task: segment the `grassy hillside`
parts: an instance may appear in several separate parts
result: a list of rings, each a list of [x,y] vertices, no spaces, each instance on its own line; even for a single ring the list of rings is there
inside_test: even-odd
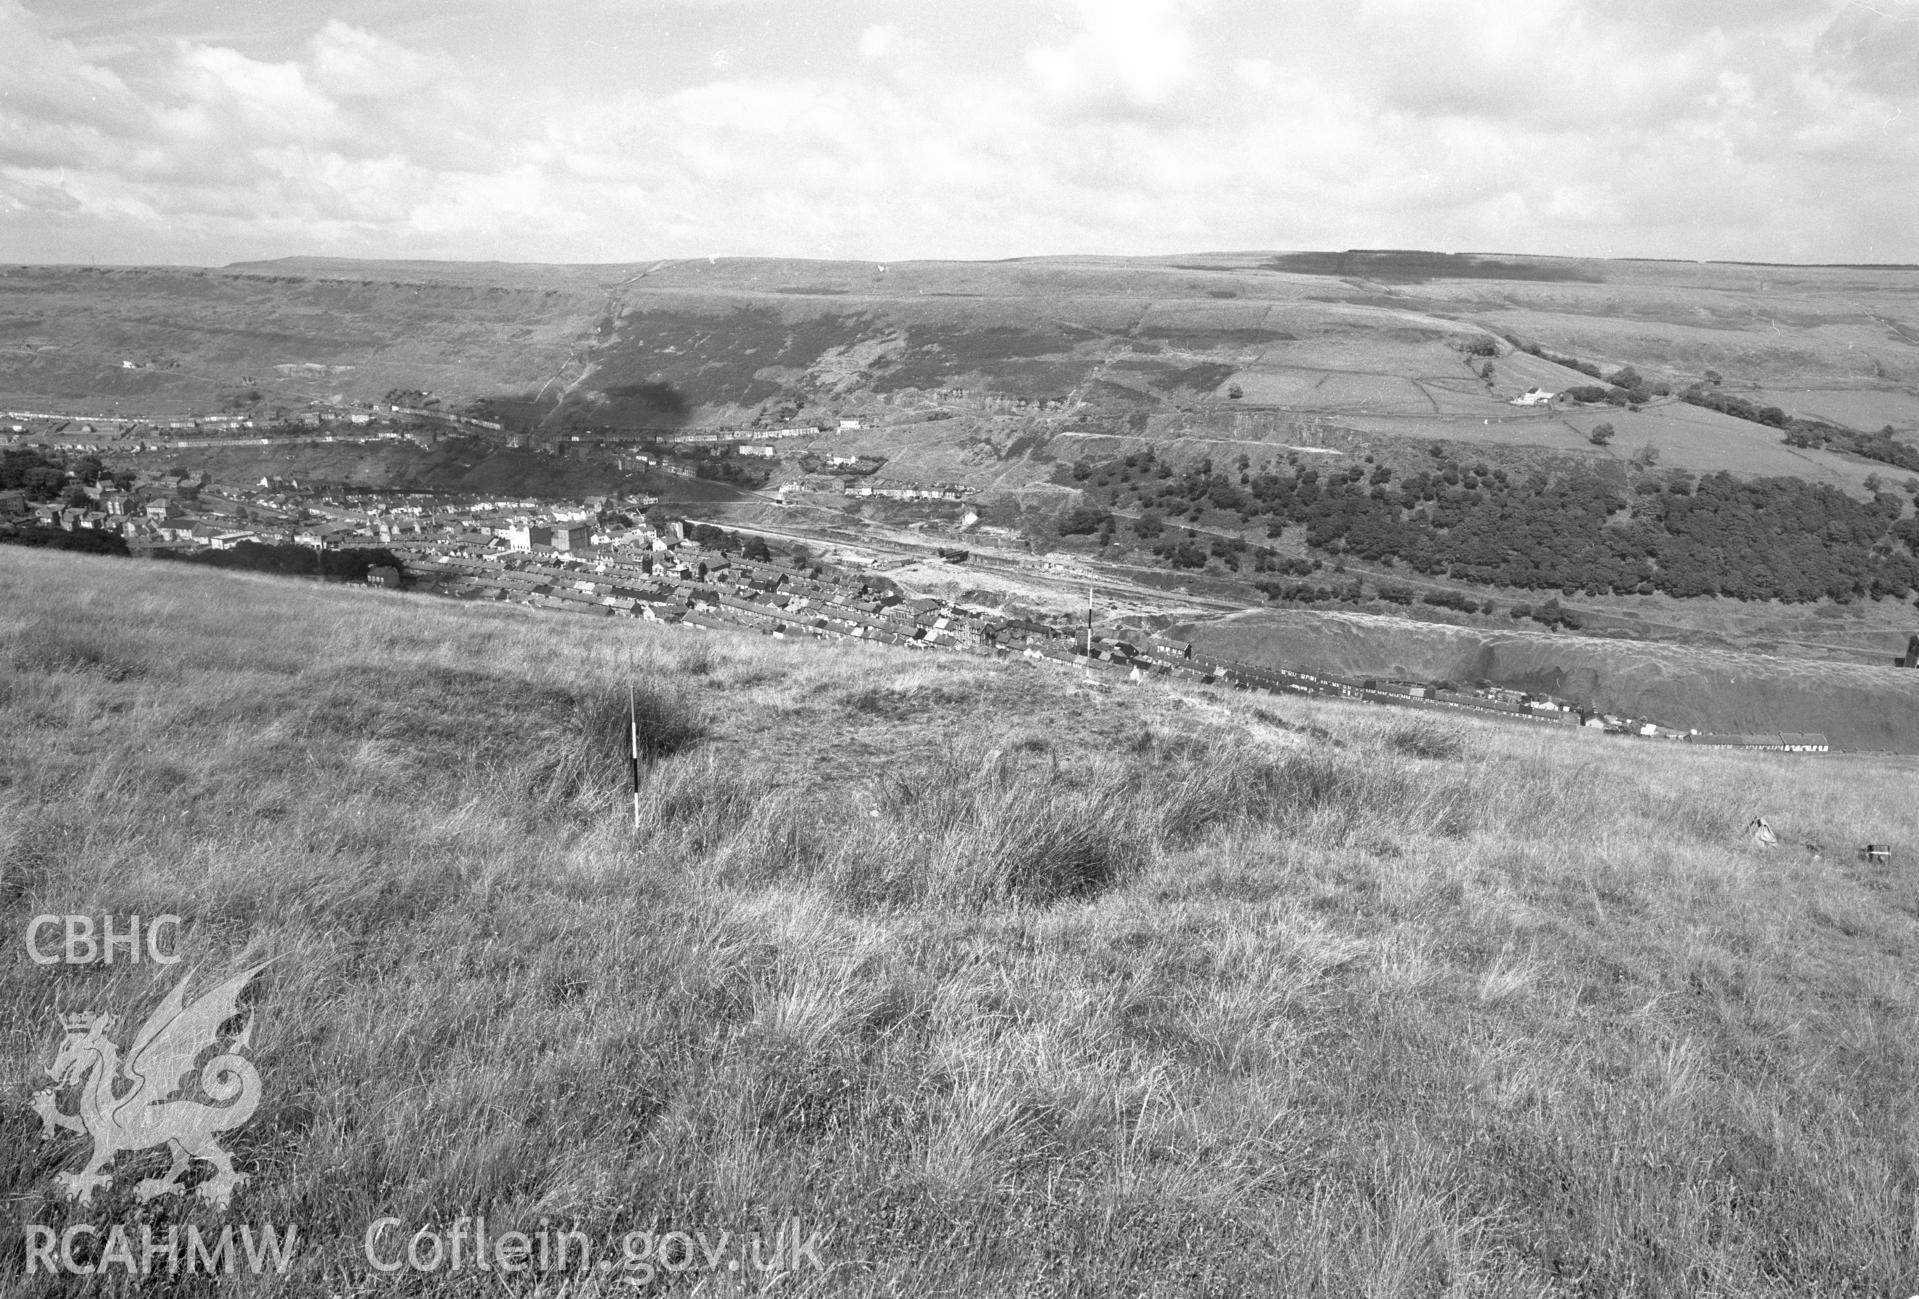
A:
[[[894,420],[940,406],[964,436],[939,471],[971,482],[964,445],[1070,430],[1064,413],[1035,424],[1020,399],[1082,401],[1071,428],[1165,438],[1196,430],[1279,443],[1341,431],[1367,439],[1436,438],[1620,459],[1651,443],[1673,468],[1798,476],[1858,492],[1874,464],[1829,450],[1785,448],[1776,430],[1671,401],[1635,413],[1522,411],[1507,401],[1535,384],[1559,391],[1589,378],[1501,342],[1490,379],[1461,348],[1495,334],[1520,337],[1609,372],[1626,364],[1678,392],[1715,369],[1727,395],[1910,434],[1919,432],[1919,323],[1911,314],[1913,270],[1383,255],[1214,254],[1166,258],[1048,258],[989,263],[844,263],[739,258],[593,267],[291,259],[217,269],[16,267],[0,271],[0,401],[147,414],[214,408],[258,395],[264,409],[325,397],[374,400],[394,387],[432,390],[453,403],[486,398],[515,423],[625,428],[823,418],[842,413]],[[1614,449],[1597,451],[1585,439],[1601,420],[1619,428]]]
[[[249,994],[263,1107],[229,1142],[246,1182],[231,1216],[302,1231],[289,1280],[231,1279],[220,1294],[498,1294],[499,1276],[371,1272],[361,1254],[367,1224],[391,1216],[412,1230],[484,1212],[491,1233],[568,1223],[611,1251],[624,1232],[819,1231],[822,1270],[657,1274],[653,1291],[717,1294],[1882,1295],[1919,1289],[1919,995],[1910,771],[1870,761],[1715,755],[1312,703],[1083,682],[1032,666],[700,633],[10,550],[0,554],[0,911],[8,934],[39,913],[182,914],[187,967],[230,972],[250,944],[276,958]],[[121,1156],[113,1189],[80,1211],[53,1184],[81,1161],[77,1137],[42,1144],[28,1098],[60,1034],[54,1012],[113,1008],[124,1041],[177,971],[34,966],[14,940],[1,991],[0,1290],[30,1296],[131,1292],[121,1281],[22,1276],[23,1224],[220,1222],[198,1201],[133,1202],[131,1182],[164,1166],[159,1152]],[[640,829],[630,823],[620,763],[628,686],[637,691],[649,753]],[[1892,867],[1853,860],[1865,839],[1898,845]],[[1770,852],[1740,836],[1755,813],[1780,831]]]
[[[453,273],[424,282],[407,278],[404,265],[377,282],[322,275],[251,275],[181,268],[8,267],[0,271],[0,398],[10,407],[111,415],[172,416],[242,408],[265,414],[280,406],[301,410],[309,400],[377,400],[393,388],[419,388],[467,398],[500,386],[540,385],[565,366],[589,336],[606,297],[599,286],[572,283],[559,267],[543,286],[472,283]]]

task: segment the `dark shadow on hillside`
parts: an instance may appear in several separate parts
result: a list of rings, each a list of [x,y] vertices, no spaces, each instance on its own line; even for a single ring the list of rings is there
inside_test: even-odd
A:
[[[609,395],[630,391],[630,399],[652,404],[655,410],[635,412],[648,418],[661,414],[659,384],[669,387],[691,408],[720,405],[747,407],[797,398],[775,375],[780,371],[805,371],[826,353],[884,332],[884,326],[867,313],[812,313],[801,303],[782,308],[745,306],[723,314],[668,306],[629,311],[620,324],[618,337],[594,354],[594,373],[585,386]]]
[[[1287,331],[1260,327],[1231,328],[1223,327],[1146,325],[1138,329],[1134,336],[1141,339],[1162,340],[1180,343],[1188,348],[1234,348],[1263,345],[1276,342],[1297,341],[1298,336]]]
[[[1153,388],[1163,391],[1189,390],[1196,392],[1210,392],[1235,374],[1235,366],[1214,362],[1201,362],[1182,367],[1173,363],[1136,359],[1116,363],[1113,368],[1140,373]]]
[[[586,433],[593,432],[668,434],[684,429],[692,419],[693,403],[676,385],[660,380],[643,380],[576,392],[557,400],[552,395],[524,394],[489,399],[498,418],[508,432]]]
[[[1035,327],[960,324],[916,324],[906,329],[906,352],[870,381],[873,392],[883,393],[912,388],[930,389],[967,382],[968,376],[987,375],[996,389],[1011,395],[1042,398],[1066,392],[1084,379],[1098,361],[1074,352],[1082,339],[1103,337],[1096,331],[1051,322]]]
[[[659,424],[683,423],[690,413],[691,405],[685,395],[669,383],[658,381],[614,385],[603,390],[609,409],[607,413],[617,422],[623,417],[637,416]]]
[[[1265,269],[1303,274],[1366,279],[1388,283],[1420,284],[1435,279],[1481,279],[1550,282],[1601,282],[1600,277],[1566,264],[1547,261],[1505,261],[1471,255],[1402,250],[1350,250],[1342,253],[1314,252],[1277,255],[1261,265]]]
[[[605,334],[592,354],[591,373],[563,399],[556,396],[557,382],[543,391],[492,398],[509,430],[538,430],[550,433],[601,431],[617,434],[668,433],[689,425],[703,408],[766,406],[770,420],[794,417],[805,395],[779,376],[781,371],[804,372],[828,352],[883,333],[887,327],[868,313],[809,314],[805,308],[746,307],[719,313],[674,304],[629,311],[620,319],[616,333]]]

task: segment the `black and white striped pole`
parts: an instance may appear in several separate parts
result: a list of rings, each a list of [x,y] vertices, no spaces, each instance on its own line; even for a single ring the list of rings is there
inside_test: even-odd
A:
[[[629,680],[629,765],[634,828],[637,833],[640,827],[640,765],[637,732],[637,717],[633,685]]]

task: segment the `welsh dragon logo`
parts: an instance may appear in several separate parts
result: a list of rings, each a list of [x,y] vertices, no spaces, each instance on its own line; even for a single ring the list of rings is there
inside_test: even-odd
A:
[[[187,1003],[184,996],[190,972],[145,1021],[125,1055],[108,1035],[117,1020],[112,1014],[63,1015],[64,1040],[47,1072],[56,1085],[35,1094],[33,1102],[44,1123],[43,1141],[66,1129],[91,1137],[92,1153],[82,1171],[61,1173],[56,1180],[68,1197],[88,1204],[95,1190],[112,1182],[105,1169],[117,1153],[168,1145],[173,1161],[164,1176],[140,1180],[134,1192],[140,1201],[184,1191],[179,1181],[195,1158],[211,1163],[217,1172],[197,1188],[198,1196],[224,1209],[245,1175],[234,1172],[229,1154],[214,1140],[217,1134],[243,1126],[257,1109],[261,1086],[256,1069],[238,1053],[249,1047],[253,1023],[250,1016],[238,1034],[222,1042],[221,1026],[236,1015],[239,996],[265,962],[238,973]],[[198,1070],[199,1088],[214,1104],[183,1098],[183,1080],[206,1051],[216,1051]],[[64,1113],[57,1102],[61,1090],[78,1088],[77,1112]]]

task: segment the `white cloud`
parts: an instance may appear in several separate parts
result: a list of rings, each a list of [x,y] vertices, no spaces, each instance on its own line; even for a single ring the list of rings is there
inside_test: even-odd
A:
[[[373,33],[335,19],[329,21],[311,40],[309,59],[314,81],[320,89],[333,96],[388,100],[405,97],[423,83],[445,79],[454,71],[447,62],[428,58]]]
[[[1262,89],[1271,86],[1277,78],[1277,69],[1271,60],[1263,58],[1245,58],[1234,61],[1234,74],[1248,86]]]
[[[1919,39],[1910,0],[1862,14],[1833,0],[1760,0],[1767,12],[1719,22],[1702,2],[1627,23],[1599,0],[1495,0],[1469,11],[1411,0],[1303,0],[1280,9],[1252,0],[1078,0],[1047,33],[1008,10],[991,38],[928,10],[899,25],[848,18],[797,57],[772,8],[729,7],[680,47],[629,38],[619,54],[556,53],[568,78],[527,77],[506,47],[398,39],[372,19],[330,20],[263,49],[183,35],[94,52],[58,38],[17,0],[0,0],[0,46],[21,53],[0,94],[0,256],[171,258],[211,261],[298,251],[542,260],[621,260],[725,250],[793,255],[1004,256],[1040,251],[1376,245],[1778,259],[1919,260],[1907,212],[1919,151]],[[556,26],[542,33],[557,45],[585,35]],[[671,23],[699,24],[697,9],[678,7]],[[727,68],[709,63],[723,36]]]
[[[1822,64],[1840,78],[1872,91],[1910,98],[1919,87],[1919,4],[1912,0],[1889,0],[1881,6],[1850,5],[1842,9],[1816,40],[1816,52]]]
[[[195,110],[191,120],[196,133],[222,141],[241,140],[269,144],[301,139],[318,139],[343,135],[345,128],[334,101],[309,82],[305,69],[296,63],[269,63],[252,60],[231,49],[200,47],[184,50],[174,80],[174,91]]]
[[[1161,104],[1188,83],[1194,72],[1194,41],[1189,22],[1198,0],[1076,0],[1079,30],[1063,42],[1036,46],[1027,52],[1027,65],[1041,89],[1053,99],[1067,101],[1118,101],[1139,108]]]
[[[140,99],[111,68],[89,62],[71,43],[49,37],[36,17],[15,0],[0,0],[0,48],[8,52],[5,74],[0,77],[0,112],[13,121],[32,119],[54,124],[123,131],[136,127],[143,114]]]
[[[897,26],[889,24],[875,24],[864,29],[859,38],[858,51],[861,58],[870,61],[885,59],[899,44],[900,32]]]

